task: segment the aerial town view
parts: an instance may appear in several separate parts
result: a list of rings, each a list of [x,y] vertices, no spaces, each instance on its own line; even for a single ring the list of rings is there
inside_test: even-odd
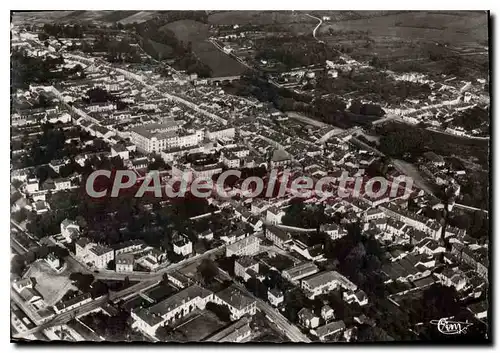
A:
[[[10,329],[12,342],[196,342],[203,343],[470,342],[491,343],[490,304],[490,52],[488,11],[219,11],[60,10],[62,11],[11,11],[10,85]]]

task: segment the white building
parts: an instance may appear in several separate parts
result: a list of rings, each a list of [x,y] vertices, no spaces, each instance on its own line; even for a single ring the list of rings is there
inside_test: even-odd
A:
[[[229,257],[233,255],[239,256],[248,255],[253,255],[259,252],[260,246],[260,239],[253,235],[250,236],[227,246],[226,249],[226,257]]]
[[[357,290],[357,286],[350,281],[346,278],[335,271],[325,271],[320,273],[304,279],[301,282],[301,287],[304,291],[309,299],[314,299],[318,295],[324,294],[336,289],[337,287],[341,287],[347,290],[351,290],[352,291]]]
[[[246,282],[253,274],[257,274],[259,271],[259,264],[256,260],[251,257],[247,256],[242,257],[237,259],[234,266],[235,276],[243,278]]]
[[[268,290],[268,300],[271,304],[272,306],[276,307],[284,301],[284,297],[283,292],[277,289],[273,288],[273,289]]]
[[[115,259],[115,271],[118,272],[133,272],[134,260],[134,255],[125,253],[123,254],[118,254]]]
[[[132,310],[131,316],[134,321],[132,327],[140,330],[151,336],[155,337],[155,334],[158,327],[165,324],[171,324],[177,320],[187,315],[193,311],[198,309],[203,310],[208,302],[213,301],[214,297],[212,292],[197,285],[193,285],[148,308],[140,308]]]
[[[204,135],[202,130],[198,130],[191,132],[179,132],[179,126],[177,122],[173,121],[169,123],[157,124],[148,124],[137,127],[131,130],[130,136],[131,142],[135,144],[137,148],[148,153],[155,152],[159,152],[166,149],[170,149],[176,147],[186,147],[198,145],[203,139]]]
[[[83,262],[92,264],[95,267],[99,269],[103,269],[107,267],[109,261],[114,260],[114,250],[106,246],[101,245],[90,242],[88,238],[80,238],[76,243],[75,248],[76,256],[82,260]]]
[[[193,250],[192,243],[187,236],[183,235],[180,235],[173,243],[173,251],[177,254],[183,256],[187,256],[192,254]]]
[[[267,210],[266,217],[266,221],[272,224],[281,224],[282,217],[286,214],[285,213],[284,211],[276,207],[272,207]]]
[[[66,239],[67,242],[71,242],[72,240],[77,238],[80,232],[80,228],[76,221],[68,220],[70,219],[64,219],[60,226],[62,236]]]
[[[240,319],[244,315],[249,315],[253,316],[256,312],[256,301],[248,296],[240,289],[235,285],[233,285],[217,293],[214,297],[214,302],[221,305],[226,305],[229,309],[231,313],[231,319],[236,320]]]
[[[57,271],[60,268],[61,264],[59,258],[57,258],[54,254],[50,253],[45,260],[53,269]]]

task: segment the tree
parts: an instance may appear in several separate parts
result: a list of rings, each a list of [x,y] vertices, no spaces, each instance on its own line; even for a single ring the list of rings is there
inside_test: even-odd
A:
[[[74,283],[76,287],[82,291],[87,293],[89,290],[91,285],[94,280],[94,276],[91,274],[75,273],[71,273],[69,277]]]
[[[113,259],[114,260],[110,260],[107,264],[107,269],[110,270],[115,270],[115,260]]]
[[[219,272],[217,267],[213,261],[208,259],[203,259],[199,266],[197,267],[197,271],[202,277],[204,284],[208,284],[217,276]]]
[[[206,309],[211,311],[221,320],[226,322],[230,322],[231,320],[231,312],[227,306],[214,303],[215,302],[208,302],[206,305]]]

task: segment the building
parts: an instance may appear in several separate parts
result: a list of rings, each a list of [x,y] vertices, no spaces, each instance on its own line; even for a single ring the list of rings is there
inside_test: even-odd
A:
[[[169,281],[170,282],[175,286],[182,289],[186,288],[193,284],[194,281],[180,272],[179,271],[175,271],[166,275]]]
[[[147,124],[136,127],[131,130],[130,135],[131,142],[136,145],[138,149],[149,153],[154,152],[158,153],[166,149],[169,149],[177,147],[186,147],[198,145],[203,139],[204,135],[202,130],[197,130],[190,132],[179,131],[180,127],[177,122],[172,120],[168,122],[159,124],[160,123]]]
[[[318,327],[320,322],[320,318],[313,313],[310,309],[306,308],[302,308],[298,313],[299,323],[304,327],[312,329]]]
[[[259,252],[260,248],[260,239],[255,236],[256,235],[251,235],[227,246],[226,249],[226,257],[230,257],[234,255],[238,256],[249,255],[253,255]]]
[[[61,160],[52,160],[49,164],[49,165],[55,172],[59,174],[60,168],[66,165],[65,161]]]
[[[33,280],[32,282],[31,278],[22,278],[24,279],[19,279],[14,281],[12,284],[12,286],[17,293],[19,293],[25,289],[28,288],[33,288]]]
[[[207,303],[214,300],[214,296],[212,292],[197,285],[193,285],[148,308],[137,308],[132,310],[131,316],[134,321],[131,328],[136,328],[155,338],[156,329],[160,326],[166,324],[171,324],[177,320],[187,315],[197,309],[204,310]]]
[[[226,139],[234,139],[235,135],[235,128],[233,127],[229,128],[223,127],[218,129],[212,128],[208,128],[212,131],[206,131],[205,135],[209,140]]]
[[[173,242],[173,251],[177,254],[183,256],[187,256],[192,254],[193,250],[192,243],[187,236],[183,235],[179,235]]]
[[[122,144],[117,144],[111,147],[111,157],[119,156],[120,158],[124,160],[128,160],[129,158],[129,150]]]
[[[60,302],[54,306],[54,310],[56,314],[60,314],[71,310],[86,304],[92,301],[92,297],[89,293],[85,293],[85,294],[80,295],[68,300]]]
[[[276,207],[271,207],[267,210],[266,217],[266,221],[272,224],[281,224],[282,217],[286,214],[285,213],[284,211]]]
[[[318,337],[321,341],[325,341],[328,337],[337,333],[339,333],[345,330],[346,328],[344,321],[340,320],[339,321],[335,321],[324,325],[316,329],[311,331],[311,333],[312,333]]]
[[[144,241],[136,239],[132,239],[134,240],[130,240],[114,245],[113,247],[115,251],[115,256],[119,255],[117,254],[132,253],[137,252],[142,250],[146,248],[147,246],[144,242]]]
[[[281,167],[285,167],[290,165],[291,163],[291,159],[286,151],[279,149],[275,149],[271,157],[271,161],[270,162],[271,168]]]
[[[282,276],[286,279],[294,283],[295,283],[304,278],[312,275],[318,272],[319,268],[315,264],[311,262],[304,262],[302,263],[287,269],[282,272]]]
[[[116,272],[133,272],[134,262],[134,254],[123,253],[122,254],[118,254],[115,258],[115,268]]]
[[[343,300],[350,304],[352,303],[356,303],[361,306],[367,305],[368,303],[368,298],[365,292],[361,290],[356,290],[358,291],[347,291],[343,292]]]
[[[308,246],[301,241],[297,239],[293,239],[291,243],[290,249],[295,251],[308,260],[315,261],[320,261],[324,259],[323,244],[317,244],[312,246]]]
[[[204,339],[208,342],[233,343],[245,342],[245,340],[251,336],[252,330],[250,326],[251,319],[247,317],[243,317],[235,322],[229,325],[229,326],[206,339]]]
[[[50,255],[49,253],[45,259],[45,260],[49,266],[51,266],[56,271],[60,269],[61,265],[59,258],[57,258],[54,254],[50,253]]]
[[[70,180],[66,178],[56,178],[58,179],[54,179],[54,186],[56,191],[59,190],[63,190],[70,189],[71,187],[71,180]]]
[[[90,242],[88,238],[81,238],[76,242],[75,249],[76,256],[84,262],[93,266],[99,269],[103,269],[107,267],[109,261],[114,260],[114,250],[106,246],[101,245]]]
[[[73,240],[78,238],[80,233],[80,228],[76,221],[68,220],[70,219],[66,219],[62,221],[60,227],[61,231],[61,235],[64,237],[67,242],[71,242]]]
[[[266,229],[265,234],[266,238],[273,242],[276,246],[282,248],[284,247],[284,243],[288,241],[292,238],[290,233],[283,230],[275,226],[270,225],[266,227]]]
[[[321,316],[325,322],[329,322],[328,321],[335,318],[335,314],[333,309],[328,305],[324,305],[321,310]]]
[[[256,301],[248,296],[243,292],[240,288],[233,284],[229,287],[217,293],[214,297],[214,302],[221,305],[226,305],[229,309],[231,313],[231,320],[236,320],[241,318],[242,316],[247,315],[253,316],[256,312]]]
[[[235,260],[234,268],[235,276],[238,276],[242,278],[246,281],[255,274],[259,273],[259,264],[256,260],[249,256],[244,256]]]
[[[269,289],[267,294],[268,300],[271,304],[272,306],[276,307],[282,303],[283,303],[284,299],[284,297],[283,292],[278,289],[274,288],[273,289]]]
[[[339,232],[339,227],[337,224],[333,223],[329,224],[323,224],[320,226],[320,230],[326,233],[330,236],[331,239],[335,240],[340,238],[346,233]]]
[[[39,191],[39,180],[36,178],[28,178],[25,188],[27,193],[30,194]]]
[[[306,278],[301,281],[301,287],[304,291],[307,297],[313,300],[316,296],[327,293],[339,287],[349,290],[353,291],[357,290],[357,286],[350,281],[346,278],[335,271],[325,271]]]

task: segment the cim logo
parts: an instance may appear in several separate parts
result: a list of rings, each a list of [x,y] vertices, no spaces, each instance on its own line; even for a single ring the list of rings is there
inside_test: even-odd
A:
[[[439,332],[443,333],[441,334],[452,335],[466,333],[467,328],[473,324],[468,322],[453,321],[446,318],[442,318],[438,320],[431,320],[430,323],[436,325]]]

